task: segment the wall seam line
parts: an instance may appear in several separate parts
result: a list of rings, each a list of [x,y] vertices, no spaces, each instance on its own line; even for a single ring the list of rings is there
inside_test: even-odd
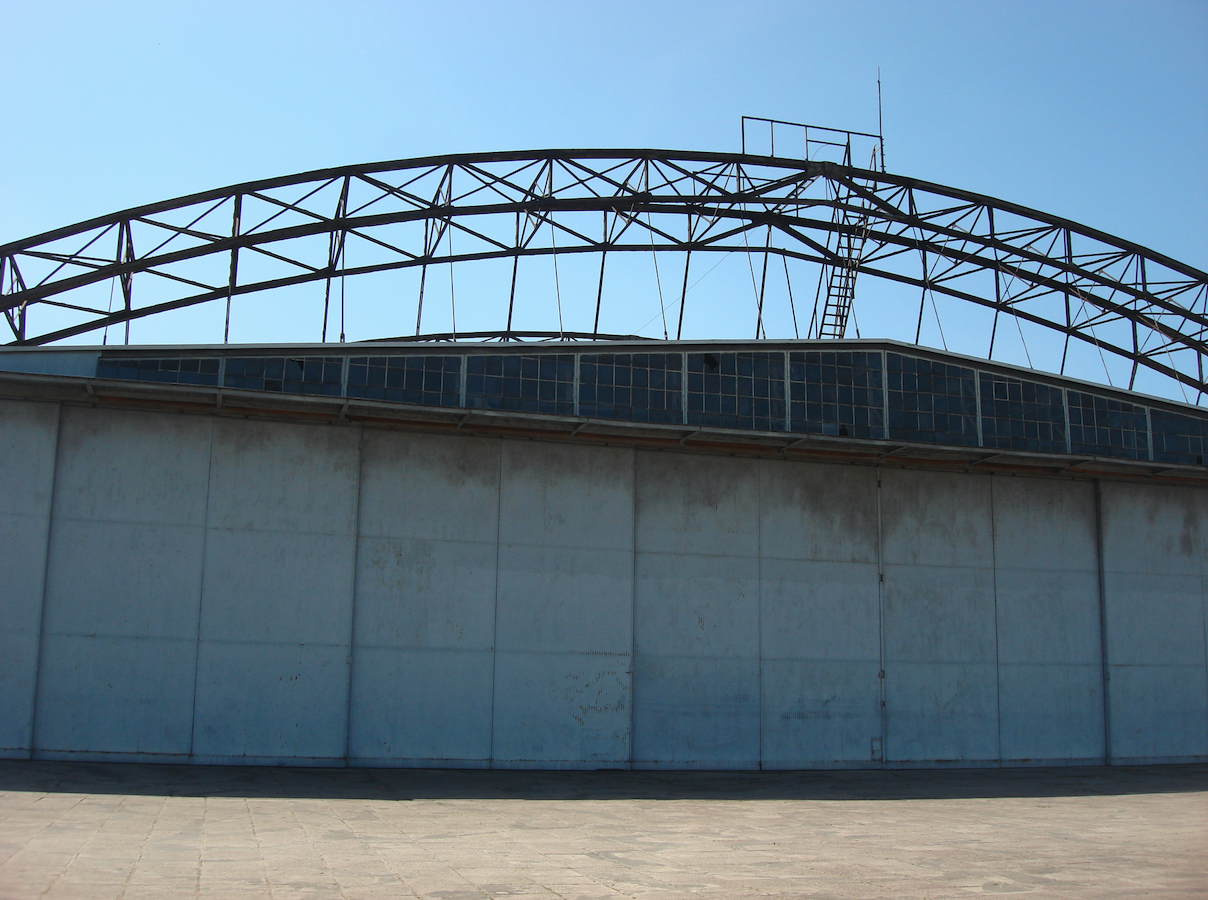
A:
[[[63,413],[63,403],[58,403],[57,408],[54,453],[48,506],[40,609],[38,635],[34,668],[34,680],[30,715],[29,748],[29,758],[33,759],[37,748],[36,731],[41,690],[44,641],[45,636],[47,599],[55,503],[59,479],[58,480]]]
[[[1102,492],[1100,479],[1094,479],[1094,495],[1099,613],[1101,659],[1101,688],[1103,708],[1104,750],[1103,758],[1105,765],[1112,765],[1112,751],[1110,688],[1109,648],[1107,619],[1104,548],[1102,508]]]
[[[630,672],[629,729],[628,767],[631,771],[634,767],[634,744],[636,661],[636,648],[637,564],[637,536],[638,526],[637,515],[638,493],[638,449],[630,448],[632,459],[631,535],[631,644],[629,668]]]
[[[349,636],[347,660],[347,681],[344,756],[345,767],[350,766],[351,754],[351,735],[355,656],[355,643],[357,616],[357,599],[359,575],[359,557],[361,526],[360,516],[363,485],[365,432],[364,426],[358,426],[357,452],[358,458],[354,513],[352,520],[354,540],[351,579],[350,616]]]
[[[758,700],[758,754],[757,767],[761,772],[764,767],[764,697],[762,625],[763,621],[762,586],[763,586],[762,553],[762,508],[764,467],[771,461],[765,460],[757,460],[756,509],[757,565],[757,646]]]
[[[195,755],[195,728],[197,715],[199,667],[206,564],[208,549],[209,518],[214,451],[214,436],[216,421],[210,418],[206,489],[206,500],[203,518],[201,557],[201,568],[199,582],[197,616],[197,628],[194,642],[195,646],[193,681],[193,698],[188,751],[188,756],[191,760]]]
[[[877,697],[880,728],[880,766],[885,769],[888,760],[887,741],[886,672],[885,636],[885,618],[883,532],[882,497],[882,468],[878,466],[874,468],[877,523],[877,557],[878,579],[877,587],[878,609],[879,664]]]
[[[497,665],[499,583],[499,569],[501,534],[502,480],[504,448],[504,440],[499,438],[498,445],[496,523],[494,582],[493,625],[491,653],[492,657],[491,678],[491,699],[489,719],[489,735],[487,768],[494,768],[494,725],[496,698]]]
[[[1004,763],[1002,744],[1001,715],[1001,669],[999,639],[999,621],[997,589],[997,558],[995,496],[995,476],[990,476],[989,492],[990,496],[991,567],[994,620],[995,675],[996,679],[996,726],[998,766],[1002,767]]]

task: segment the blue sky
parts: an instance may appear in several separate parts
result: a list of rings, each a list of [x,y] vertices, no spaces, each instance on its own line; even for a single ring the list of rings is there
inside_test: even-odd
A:
[[[876,130],[876,70],[881,69],[889,170],[984,193],[1078,220],[1208,270],[1208,2],[816,3],[797,2],[431,3],[219,3],[8,3],[0,75],[6,87],[5,139],[0,145],[0,243],[136,204],[255,178],[353,162],[460,151],[595,146],[737,150],[741,114],[767,116],[861,130]]]

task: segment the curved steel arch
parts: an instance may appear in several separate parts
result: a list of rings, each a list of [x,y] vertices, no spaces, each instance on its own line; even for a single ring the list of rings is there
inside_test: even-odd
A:
[[[1195,403],[1206,396],[1205,357],[1208,353],[1208,274],[1148,249],[1064,219],[990,197],[888,173],[829,163],[739,154],[642,150],[556,150],[451,155],[332,168],[237,185],[130,209],[0,246],[0,286],[14,344],[43,344],[204,302],[227,301],[244,295],[314,281],[330,283],[336,277],[475,260],[513,259],[506,332],[511,332],[518,259],[532,255],[598,253],[602,261],[594,330],[598,329],[607,254],[677,251],[686,255],[680,326],[692,253],[760,253],[819,264],[840,287],[860,274],[918,287],[921,305],[930,291],[994,311],[989,357],[1000,315],[1043,327],[1063,337],[1062,368],[1071,340],[1130,363],[1129,388],[1142,367],[1196,391]],[[819,313],[817,307],[806,336],[842,336],[848,318],[840,303]],[[119,309],[102,309],[89,290],[120,285]],[[55,310],[60,321],[46,331],[33,328],[39,310]],[[348,242],[360,242],[359,265],[346,263]],[[754,336],[761,337],[763,306],[761,288]],[[596,215],[599,224],[584,228],[583,217]],[[550,245],[536,239],[546,229]]]

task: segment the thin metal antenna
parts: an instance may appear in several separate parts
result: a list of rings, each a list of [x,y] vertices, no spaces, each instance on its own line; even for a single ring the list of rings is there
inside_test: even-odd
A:
[[[882,117],[882,98],[880,68],[878,66],[878,75],[877,79],[878,93],[878,134],[880,142],[881,169],[884,174],[886,172],[884,146],[884,133]]]

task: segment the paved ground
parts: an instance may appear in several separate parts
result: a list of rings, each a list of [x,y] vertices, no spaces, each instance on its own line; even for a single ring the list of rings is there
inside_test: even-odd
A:
[[[446,900],[492,897],[636,898],[711,897],[937,898],[1022,893],[1043,897],[1208,897],[1208,766],[907,772],[772,773],[548,773],[224,768],[0,761],[0,898],[28,898],[435,898]]]

